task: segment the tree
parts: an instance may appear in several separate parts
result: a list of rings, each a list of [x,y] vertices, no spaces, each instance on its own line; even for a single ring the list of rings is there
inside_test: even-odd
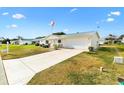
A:
[[[9,38],[5,39],[2,41],[2,44],[7,44],[8,41],[10,45],[10,43],[11,43]]]
[[[23,37],[19,36],[16,37],[19,39],[23,39]]]
[[[10,40],[13,40],[11,41],[17,40],[19,39],[14,38]]]
[[[6,39],[6,44],[8,41],[9,45],[11,43],[9,38]]]
[[[62,32],[55,32],[57,33],[53,33],[53,35],[66,35],[66,33]]]
[[[40,39],[45,37],[46,36],[41,36],[43,37],[40,36],[35,38],[36,39]]]

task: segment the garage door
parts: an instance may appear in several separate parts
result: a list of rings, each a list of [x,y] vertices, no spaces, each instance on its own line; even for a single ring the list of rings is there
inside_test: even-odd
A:
[[[83,49],[88,49],[89,43],[88,39],[65,39],[67,40],[63,40],[63,47],[70,48]]]

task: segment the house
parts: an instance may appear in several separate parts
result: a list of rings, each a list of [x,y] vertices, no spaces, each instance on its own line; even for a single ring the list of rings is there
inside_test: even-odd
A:
[[[109,34],[105,39],[105,43],[109,44],[113,44],[117,42],[119,37],[111,34]]]
[[[76,33],[64,35],[50,35],[45,38],[42,42],[42,44],[50,44],[50,47],[54,47],[55,43],[57,45],[62,45],[60,46],[64,48],[68,48],[83,49],[87,49],[91,46],[95,48],[97,48],[99,45],[98,40],[99,42],[100,37],[98,33],[99,32],[95,32],[93,31],[91,32],[86,32]]]
[[[5,38],[4,37],[0,37],[0,41],[3,41]]]
[[[20,39],[11,40],[11,44],[12,44],[25,45],[32,44],[33,39],[26,39],[18,38]]]
[[[121,41],[121,43],[124,43],[124,36]]]
[[[25,45],[32,44],[33,39],[19,39],[19,45]]]
[[[0,44],[1,46],[3,39],[4,41],[4,37],[0,37]]]
[[[46,38],[37,38],[39,39],[35,39],[31,41],[36,44],[36,43],[41,44],[42,44],[42,41]]]
[[[105,44],[106,41],[105,38],[100,38],[99,41],[99,45],[101,45]]]

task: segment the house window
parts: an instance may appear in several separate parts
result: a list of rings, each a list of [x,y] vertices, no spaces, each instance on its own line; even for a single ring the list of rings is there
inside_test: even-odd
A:
[[[48,42],[50,41],[46,40],[46,44],[50,43]]]
[[[61,40],[58,40],[58,43],[61,43]]]

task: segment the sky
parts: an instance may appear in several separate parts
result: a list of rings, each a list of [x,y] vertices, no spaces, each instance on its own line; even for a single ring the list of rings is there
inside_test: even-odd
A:
[[[68,34],[72,33],[81,32],[96,31],[101,35],[99,36],[104,37],[108,35],[109,34],[113,34],[118,36],[122,34],[124,34],[124,8],[108,8],[102,7],[104,8],[92,7],[5,7],[1,7],[0,10],[0,37],[11,38],[16,38],[17,36],[21,36],[24,38],[36,38],[36,37],[49,35],[55,32],[64,32]],[[52,28],[51,23],[53,20],[55,23],[55,24]]]

